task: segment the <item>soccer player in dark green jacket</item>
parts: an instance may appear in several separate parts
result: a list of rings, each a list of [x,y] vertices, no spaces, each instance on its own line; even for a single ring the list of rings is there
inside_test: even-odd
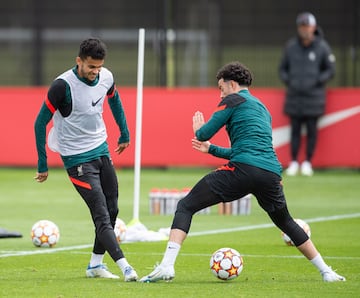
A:
[[[229,162],[203,177],[192,189],[186,197],[179,201],[172,224],[168,244],[161,263],[148,275],[143,277],[140,281],[145,282],[153,282],[161,280],[172,280],[175,276],[174,264],[181,246],[189,231],[193,215],[199,210],[223,202],[231,202],[251,193],[255,196],[259,204],[267,213],[276,226],[290,237],[302,254],[318,268],[324,281],[330,282],[337,281],[344,281],[345,278],[335,273],[324,261],[312,242],[304,231],[294,220],[289,213],[283,191],[281,180],[281,166],[273,149],[272,140],[271,116],[265,106],[249,92],[248,88],[252,82],[252,75],[249,69],[238,62],[232,62],[221,68],[217,73],[217,77],[221,100],[211,118],[206,123],[201,112],[196,112],[193,117],[193,129],[195,136],[192,142],[193,149],[229,160]],[[231,144],[230,148],[221,147],[211,144],[208,140],[218,132],[225,125]]]

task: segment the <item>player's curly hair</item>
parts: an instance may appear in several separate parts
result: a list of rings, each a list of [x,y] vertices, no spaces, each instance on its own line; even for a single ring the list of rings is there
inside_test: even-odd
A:
[[[231,62],[225,65],[221,68],[218,71],[216,76],[217,80],[223,79],[225,81],[233,80],[239,83],[239,85],[244,86],[250,86],[252,82],[253,77],[251,72],[246,66],[241,63],[237,61],[233,62]]]
[[[96,38],[89,38],[87,39],[86,39],[81,42],[78,56],[83,60],[89,57],[96,60],[101,60],[105,59],[106,53],[106,49],[107,51],[105,44],[100,40]]]

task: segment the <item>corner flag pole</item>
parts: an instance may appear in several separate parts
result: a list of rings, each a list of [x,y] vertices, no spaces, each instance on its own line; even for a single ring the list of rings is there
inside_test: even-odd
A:
[[[138,58],[137,81],[137,91],[136,114],[136,124],[135,147],[135,152],[134,175],[134,193],[133,212],[133,216],[132,223],[135,223],[139,221],[139,214],[140,192],[140,179],[141,157],[141,150],[142,128],[142,115],[143,93],[143,88],[144,66],[144,53],[145,35],[145,31],[144,27],[139,29],[138,52]]]

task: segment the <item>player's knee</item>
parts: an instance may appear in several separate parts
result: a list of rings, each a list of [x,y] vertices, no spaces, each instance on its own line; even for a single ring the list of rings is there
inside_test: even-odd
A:
[[[288,235],[296,247],[302,244],[308,240],[310,238],[309,237],[303,229],[293,220],[289,221],[291,222],[288,222],[283,231]]]
[[[270,212],[268,213],[273,222],[278,228],[282,230],[290,223],[291,223],[292,219],[286,207],[279,209],[274,210],[276,211]]]
[[[278,228],[289,236],[295,245],[296,246],[298,246],[302,244],[310,238],[308,236],[304,231],[293,219],[290,215],[286,207],[281,209],[280,209],[273,212],[269,213],[269,215],[274,223]]]
[[[113,226],[112,226],[110,221],[105,219],[101,220],[97,220],[95,223],[95,229],[97,237],[99,237],[99,239],[102,239],[105,234],[109,231],[113,231]]]
[[[187,203],[187,200],[183,199],[179,201],[177,205],[176,212],[180,213],[191,214],[191,215],[195,213],[197,211],[194,211],[192,207]]]
[[[185,200],[180,200],[177,206],[177,207],[173,221],[171,228],[174,229],[179,229],[185,232],[186,234],[189,231],[192,219],[193,213],[187,209],[185,202],[182,202]]]

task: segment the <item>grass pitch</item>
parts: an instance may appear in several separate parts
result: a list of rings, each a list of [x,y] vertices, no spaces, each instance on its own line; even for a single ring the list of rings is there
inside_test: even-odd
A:
[[[161,282],[152,284],[126,283],[122,280],[85,279],[85,269],[89,260],[94,229],[87,209],[68,179],[63,169],[51,169],[48,181],[40,185],[33,180],[35,169],[1,168],[0,173],[0,228],[22,232],[23,238],[0,239],[0,297],[203,297],[357,297],[360,292],[360,239],[358,232],[360,225],[360,171],[342,170],[317,171],[313,177],[284,177],[284,188],[291,214],[308,222],[311,228],[312,238],[328,264],[348,279],[343,283],[324,283],[316,269],[293,247],[288,247],[283,243],[279,232],[253,199],[251,215],[232,216],[218,215],[216,205],[208,215],[198,215],[194,217],[190,235],[183,245],[176,264],[176,277],[171,283]],[[141,173],[140,221],[149,229],[156,231],[171,224],[172,216],[154,215],[149,214],[148,192],[152,187],[167,188],[192,187],[209,169],[144,169]],[[244,269],[239,277],[229,282],[217,280],[209,271],[209,258],[216,249],[227,246],[237,249],[244,257]],[[122,247],[127,258],[141,276],[150,272],[156,262],[160,261],[167,241],[124,243]],[[54,249],[35,248],[30,239],[30,228],[38,219],[50,219],[59,226],[61,234],[60,241]],[[128,223],[133,217],[133,169],[120,169],[118,175],[120,188],[119,217]],[[119,270],[107,254],[104,259],[112,272],[119,274]]]

